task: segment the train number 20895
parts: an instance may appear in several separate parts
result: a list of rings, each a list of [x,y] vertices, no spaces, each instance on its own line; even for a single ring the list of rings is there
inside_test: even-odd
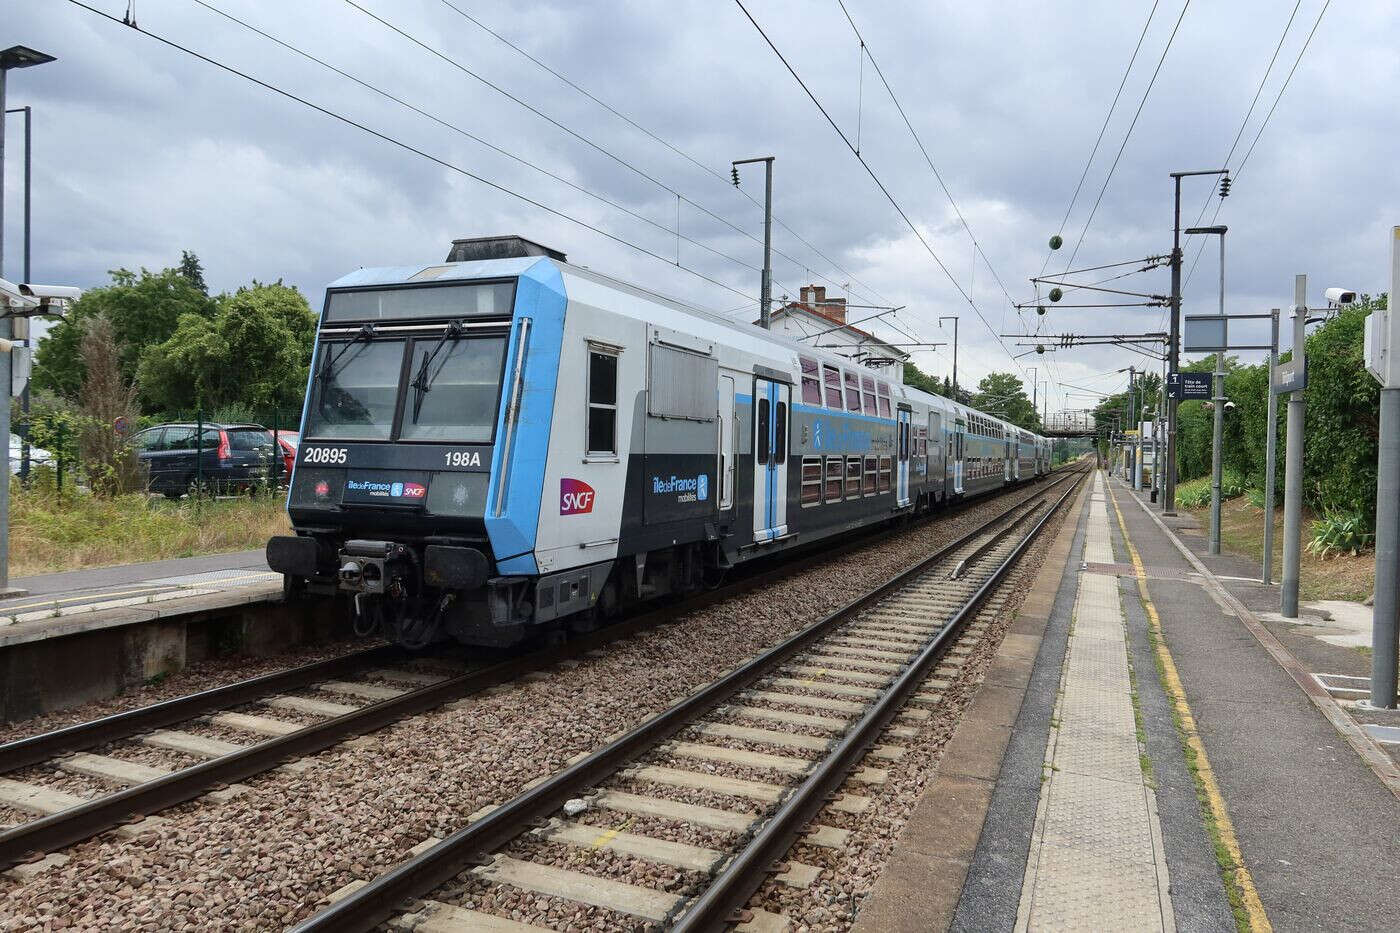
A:
[[[308,463],[335,464],[346,464],[348,457],[348,452],[346,448],[324,448],[312,447],[307,449],[303,462]]]

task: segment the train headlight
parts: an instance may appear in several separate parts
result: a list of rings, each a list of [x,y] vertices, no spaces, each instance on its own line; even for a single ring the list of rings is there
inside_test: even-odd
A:
[[[489,475],[485,473],[440,472],[432,475],[425,504],[426,511],[433,515],[459,517],[480,517],[484,516]]]

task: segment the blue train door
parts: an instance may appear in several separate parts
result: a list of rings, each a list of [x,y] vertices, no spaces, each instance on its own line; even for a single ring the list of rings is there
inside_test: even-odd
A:
[[[756,378],[754,396],[754,542],[763,543],[786,535],[788,419],[790,388],[787,384]]]
[[[902,507],[909,505],[910,501],[909,479],[911,438],[911,410],[901,408],[898,412],[897,506]]]

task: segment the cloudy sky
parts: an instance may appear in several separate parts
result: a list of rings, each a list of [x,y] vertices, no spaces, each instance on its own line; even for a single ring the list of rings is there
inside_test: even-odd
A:
[[[25,44],[57,56],[58,62],[10,74],[8,105],[35,109],[33,279],[93,287],[112,269],[173,265],[183,248],[198,252],[214,289],[283,278],[319,304],[324,284],[354,268],[441,260],[453,236],[519,233],[566,251],[574,261],[743,319],[756,306],[762,223],[762,168],[748,167],[738,193],[725,180],[732,159],[775,155],[775,296],[814,282],[859,304],[908,306],[877,332],[892,340],[946,341],[938,317],[960,316],[960,382],[1028,365],[1052,381],[1052,409],[1091,406],[1080,386],[1109,392],[1126,379],[1108,371],[1149,360],[1120,349],[1084,348],[1010,360],[1027,338],[993,334],[1143,332],[1165,326],[1160,308],[1115,308],[1018,315],[1008,299],[1029,300],[1056,230],[1067,240],[1047,270],[1081,267],[1128,261],[1171,250],[1171,171],[1231,167],[1239,176],[1216,221],[1228,224],[1227,309],[1244,314],[1291,303],[1294,273],[1308,272],[1314,302],[1328,284],[1375,292],[1388,289],[1388,227],[1399,222],[1400,6],[1381,0],[1339,0],[1327,9],[1301,62],[1298,57],[1327,0],[1193,0],[1086,2],[844,2],[871,53],[866,58],[838,0],[743,0],[746,7],[917,228],[917,236],[737,5],[724,0],[617,3],[478,0],[135,0],[139,27],[365,126],[417,154],[64,0],[4,0],[4,44]],[[20,278],[21,120],[7,122],[5,277]],[[1218,266],[1213,243],[1187,284],[1186,312],[1215,310]],[[1190,179],[1183,202],[1183,225],[1215,217],[1210,180]],[[1061,223],[1146,22],[1146,34],[1067,223]],[[952,197],[950,203],[873,67],[879,65]],[[1109,286],[1156,293],[1169,290],[1165,267]],[[922,369],[946,374],[951,358],[946,349],[915,353]],[[120,21],[127,0],[84,0]],[[398,99],[399,104],[289,49],[288,45]],[[1296,61],[1297,68],[1256,144],[1254,140]],[[1190,270],[1200,242],[1186,242]]]

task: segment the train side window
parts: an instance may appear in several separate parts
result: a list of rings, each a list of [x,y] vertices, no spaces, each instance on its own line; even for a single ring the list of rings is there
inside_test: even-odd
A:
[[[841,500],[844,474],[844,457],[827,457],[825,463],[825,470],[824,501],[829,503]]]
[[[891,492],[892,459],[888,457],[879,457],[878,490],[881,494]]]
[[[863,392],[863,405],[865,414],[871,416],[875,416],[877,412],[875,389],[875,380],[871,377],[862,375],[861,380]]]
[[[770,404],[768,398],[760,398],[757,402],[757,412],[756,419],[757,427],[756,462],[761,465],[766,465],[770,458]]]
[[[847,411],[859,413],[861,409],[861,402],[859,380],[855,374],[847,372],[844,373],[846,397],[846,407]]]
[[[588,455],[617,455],[616,431],[617,413],[617,380],[618,356],[614,354],[590,350],[587,404],[586,451]]]
[[[786,460],[787,436],[788,406],[786,402],[781,400],[776,403],[775,410],[775,436],[774,463],[779,464],[784,464]]]
[[[878,460],[876,457],[864,457],[863,495],[868,496],[876,494],[877,490]]]
[[[805,357],[800,357],[802,402],[806,404],[820,406],[822,402],[821,387],[818,378],[818,365],[816,361]]]
[[[862,457],[851,456],[847,458],[846,465],[845,498],[859,498],[862,490]]]
[[[822,499],[823,462],[821,457],[803,457],[801,471],[801,503],[804,507],[821,504]]]
[[[826,408],[841,410],[842,406],[841,372],[835,366],[822,365]]]
[[[879,416],[885,418],[890,418],[892,414],[889,385],[882,381],[878,383],[879,409]]]

